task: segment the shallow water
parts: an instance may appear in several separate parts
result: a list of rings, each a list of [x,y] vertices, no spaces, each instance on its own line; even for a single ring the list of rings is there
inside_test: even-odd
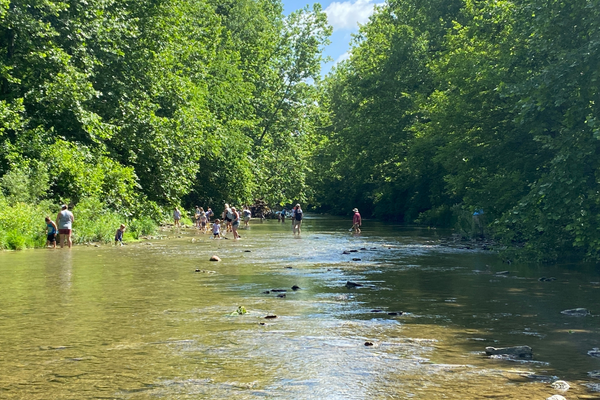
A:
[[[600,345],[600,318],[593,316],[580,318],[563,315],[559,311],[582,306],[599,315],[600,275],[597,266],[581,264],[550,266],[504,265],[491,253],[440,245],[438,231],[385,225],[367,221],[362,236],[350,235],[346,220],[314,217],[304,220],[302,239],[293,239],[290,226],[271,221],[254,223],[241,240],[214,240],[190,230],[167,233],[172,238],[122,247],[79,247],[69,250],[42,250],[0,253],[0,398],[13,399],[172,399],[232,398],[331,399],[479,399],[484,398],[543,399],[558,393],[568,398],[600,398],[600,381],[587,376],[589,371],[600,370],[600,358],[589,357],[586,352]],[[521,362],[490,359],[482,354],[486,346],[530,345],[535,359]],[[549,386],[556,379],[568,380],[572,387],[566,394]],[[287,289],[285,299],[264,291],[272,289]],[[250,314],[229,316],[242,304]],[[548,376],[543,382],[525,377],[524,373]],[[344,286],[347,280],[365,285],[351,290]],[[214,253],[224,260],[218,263],[207,261]],[[541,276],[558,278],[553,282],[538,282]],[[387,312],[405,311],[402,316],[387,316]],[[343,250],[360,250],[343,256]],[[295,292],[290,289],[295,284],[302,288]],[[495,274],[508,269],[509,275]],[[277,319],[263,318],[272,313]]]

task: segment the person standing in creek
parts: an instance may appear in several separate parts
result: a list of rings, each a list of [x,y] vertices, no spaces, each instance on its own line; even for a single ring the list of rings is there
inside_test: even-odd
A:
[[[354,208],[352,211],[354,212],[353,219],[353,223],[352,228],[349,230],[352,231],[354,230],[355,233],[360,233],[361,231],[360,226],[361,228],[362,222],[361,216],[357,208]]]
[[[296,232],[299,236],[301,232],[301,227],[303,216],[303,212],[300,206],[300,204],[297,204],[294,208],[294,210],[292,214],[292,227],[293,233],[295,236]]]
[[[180,210],[176,207],[174,210],[173,214],[174,222],[174,227],[180,227],[180,224],[181,214]]]
[[[72,224],[74,221],[74,217],[73,213],[68,210],[68,205],[62,205],[62,210],[58,213],[56,221],[56,225],[58,225],[58,230],[60,238],[60,245],[63,249],[66,240],[69,248],[73,247],[72,246]]]

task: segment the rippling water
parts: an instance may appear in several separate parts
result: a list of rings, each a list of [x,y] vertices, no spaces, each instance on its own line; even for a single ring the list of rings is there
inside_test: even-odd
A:
[[[348,234],[349,221],[330,218],[305,218],[302,239],[293,238],[290,226],[271,221],[253,224],[240,241],[211,239],[190,229],[167,233],[171,238],[126,246],[0,253],[0,398],[15,399],[172,399],[232,398],[331,399],[480,399],[484,398],[541,399],[560,393],[568,399],[600,397],[600,382],[587,374],[600,368],[600,358],[589,357],[586,352],[600,345],[600,308],[600,274],[596,266],[581,264],[550,266],[502,264],[490,253],[440,245],[437,231],[367,223],[361,237]],[[491,359],[482,354],[486,346],[530,345],[535,359],[521,362]],[[588,307],[593,316],[578,318],[560,314],[561,309]],[[556,379],[568,380],[572,388],[565,394],[549,386]],[[244,306],[250,314],[230,316],[240,306]],[[364,285],[352,290],[344,286],[348,280]],[[284,292],[263,293],[272,289],[286,289],[285,298],[276,297]],[[213,253],[224,259],[219,263],[207,261]],[[552,282],[537,281],[541,276],[558,278]],[[359,250],[344,256],[343,250]],[[403,311],[400,317],[386,314]],[[508,275],[495,274],[508,269]]]

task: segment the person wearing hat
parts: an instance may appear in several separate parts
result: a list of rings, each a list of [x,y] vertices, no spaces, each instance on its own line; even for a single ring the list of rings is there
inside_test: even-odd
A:
[[[61,206],[62,210],[58,213],[56,223],[58,226],[58,231],[60,238],[60,245],[63,249],[66,240],[69,248],[73,247],[72,246],[72,237],[71,239],[72,231],[72,224],[74,221],[74,217],[72,213],[68,210],[68,206],[65,204]]]
[[[360,226],[362,225],[362,221],[361,216],[357,208],[354,208],[352,211],[354,212],[353,221],[353,225],[351,229],[351,232],[353,229],[356,233],[360,233],[361,231]]]

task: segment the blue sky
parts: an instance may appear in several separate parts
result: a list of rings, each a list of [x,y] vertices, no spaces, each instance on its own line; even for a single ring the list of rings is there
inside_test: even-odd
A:
[[[351,38],[351,34],[357,32],[359,23],[364,24],[372,13],[375,4],[382,4],[384,0],[323,0],[319,2],[328,15],[329,24],[333,26],[333,33],[330,39],[332,43],[325,49],[325,54],[331,57],[334,61],[323,65],[323,74],[327,73],[335,63],[347,57]],[[282,0],[284,7],[284,12],[286,15],[296,10],[315,3],[315,1],[303,0]]]

